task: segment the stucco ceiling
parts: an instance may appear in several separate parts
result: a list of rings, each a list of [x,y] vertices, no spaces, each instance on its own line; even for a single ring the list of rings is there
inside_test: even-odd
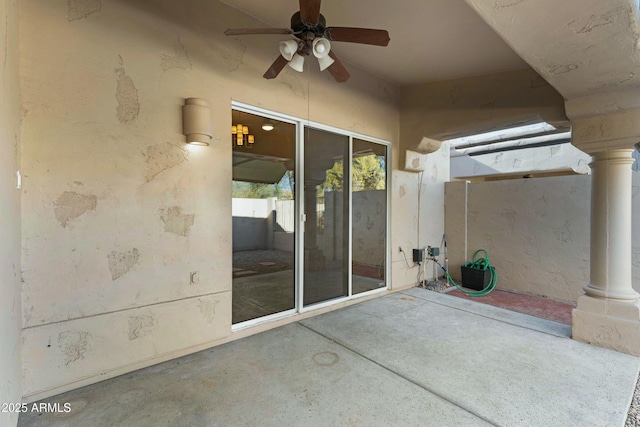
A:
[[[331,47],[345,64],[357,67],[402,86],[428,82],[446,80],[525,68],[529,66],[462,0],[401,0],[397,1],[381,0],[323,0],[321,10],[329,26],[343,26],[387,29],[391,39],[388,48],[337,42]],[[297,0],[224,0],[223,2],[265,23],[267,27],[290,28],[290,16],[300,8]],[[274,53],[279,49],[274,45]]]

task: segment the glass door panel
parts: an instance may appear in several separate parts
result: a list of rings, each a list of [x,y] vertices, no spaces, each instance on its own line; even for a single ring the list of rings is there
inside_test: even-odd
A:
[[[232,110],[232,117],[232,210],[233,243],[232,322],[236,324],[290,310],[295,309],[295,191],[296,125],[236,110]],[[270,123],[271,128],[262,126]]]
[[[306,127],[304,145],[304,212],[305,216],[304,231],[304,277],[303,304],[306,306],[349,295],[349,203],[348,178],[350,173],[349,154],[349,137]]]
[[[387,161],[387,146],[357,139],[353,139],[352,158],[352,222],[352,293],[357,294],[386,286],[385,267],[387,248],[387,191],[386,187],[387,177],[386,169]]]

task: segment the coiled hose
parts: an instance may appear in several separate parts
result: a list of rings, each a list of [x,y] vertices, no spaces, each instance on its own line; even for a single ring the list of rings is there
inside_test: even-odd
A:
[[[479,291],[471,291],[462,287],[456,283],[450,275],[447,269],[445,269],[434,257],[434,260],[444,271],[448,278],[455,287],[468,296],[473,297],[479,297],[486,296],[494,290],[497,283],[498,277],[494,267],[490,265],[489,257],[487,251],[483,249],[479,249],[474,254],[471,262],[468,262],[463,266],[483,270],[489,270],[490,274],[490,279],[486,287]],[[479,253],[484,253],[484,258],[477,258]]]

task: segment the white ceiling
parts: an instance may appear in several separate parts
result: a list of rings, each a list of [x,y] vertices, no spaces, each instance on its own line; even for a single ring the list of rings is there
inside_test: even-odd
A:
[[[391,40],[388,47],[382,47],[336,42],[332,44],[332,49],[347,66],[356,66],[378,76],[402,86],[427,82],[447,80],[525,68],[529,66],[462,0],[323,0],[321,11],[327,21],[327,26],[340,26],[385,29],[389,32]],[[290,28],[290,16],[299,9],[299,0],[222,0],[227,4],[265,23],[267,27]]]

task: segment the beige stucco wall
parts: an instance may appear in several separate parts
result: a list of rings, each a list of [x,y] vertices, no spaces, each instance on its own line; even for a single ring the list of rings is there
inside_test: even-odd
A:
[[[20,7],[21,67],[24,125],[23,253],[24,393],[29,400],[98,380],[219,342],[231,333],[231,138],[231,100],[236,100],[391,141],[397,155],[399,113],[396,104],[396,87],[347,65],[353,77],[347,84],[336,84],[327,73],[320,74],[312,65],[310,73],[298,74],[287,68],[276,80],[268,81],[260,77],[277,55],[277,37],[224,37],[226,27],[249,27],[261,24],[218,2],[157,0],[148,2],[68,0],[23,0]],[[181,107],[186,97],[202,97],[211,103],[214,137],[210,147],[186,147],[181,130]],[[403,193],[394,198],[416,199],[418,183],[407,182]],[[199,284],[189,285],[189,272],[199,271]],[[409,285],[409,281],[396,280],[394,287]]]
[[[590,156],[568,143],[548,147],[526,148],[516,150],[470,156],[457,154],[455,150],[452,151],[451,168],[452,179],[463,177],[490,175],[495,175],[506,173],[558,170],[573,170],[580,174],[589,173]]]
[[[21,300],[20,296],[21,248],[21,201],[20,192],[16,187],[16,172],[19,168],[20,158],[20,109],[18,37],[18,9],[17,0],[0,0],[0,191],[0,341],[0,403],[19,403],[22,397],[21,378]],[[0,425],[13,425],[17,424],[18,412],[0,411]]]
[[[445,184],[450,178],[450,170],[449,147],[444,143],[438,150],[430,154],[408,153],[412,165],[423,172],[415,173],[400,171],[394,173],[392,192],[392,243],[391,247],[392,261],[392,283],[409,283],[414,285],[418,283],[418,267],[412,264],[412,249],[433,246],[440,247],[444,231],[444,208]],[[424,272],[424,278],[428,280],[433,279],[433,272],[431,264]],[[412,268],[406,268],[403,254],[398,250],[401,246]]]
[[[385,245],[387,214],[386,216],[387,192],[383,190],[364,190],[352,192],[352,205],[353,211],[352,228],[353,250],[352,259],[354,263],[379,267],[385,265]]]
[[[590,249],[590,176],[558,177],[473,183],[453,182],[446,184],[446,229],[450,245],[449,252],[452,275],[458,280],[460,264],[469,259],[475,250],[483,248],[489,252],[490,259],[499,274],[498,288],[524,293],[544,296],[573,304],[583,292],[581,288],[589,282]],[[640,292],[640,173],[637,164],[633,177],[633,287]],[[465,189],[467,189],[466,212],[466,253],[464,253]]]
[[[632,206],[632,276],[634,289],[640,293],[640,152],[636,151],[633,154],[636,160],[635,164],[633,165]]]
[[[400,124],[402,148],[424,153],[428,153],[438,148],[441,141],[543,120],[553,124],[566,126],[568,122],[564,112],[564,99],[543,79],[531,69],[526,69],[481,76],[402,87],[401,93],[401,120]]]

